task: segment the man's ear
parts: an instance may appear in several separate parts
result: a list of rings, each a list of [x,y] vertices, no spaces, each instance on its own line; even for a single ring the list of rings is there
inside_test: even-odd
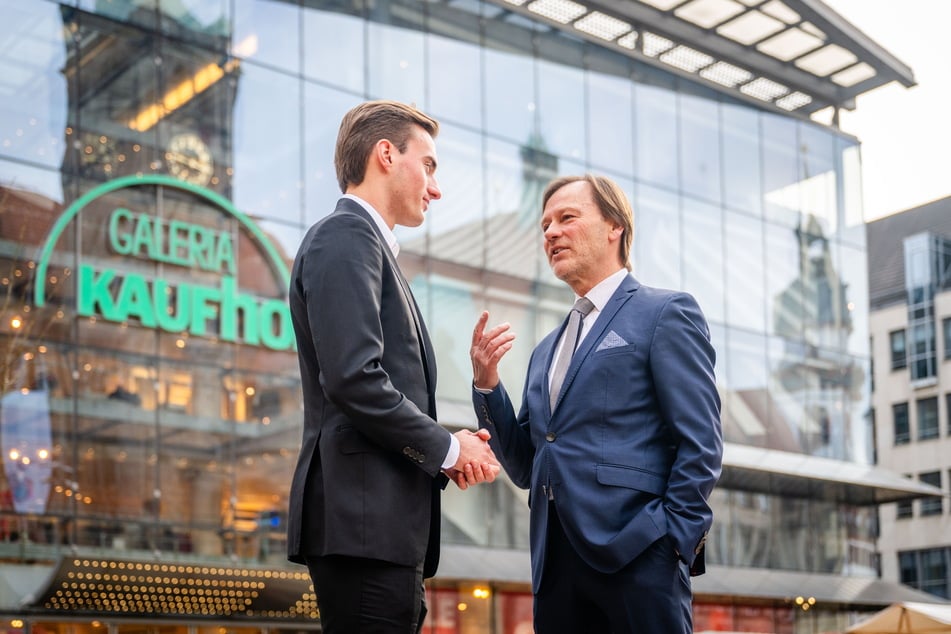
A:
[[[379,163],[382,169],[387,170],[393,163],[393,155],[396,150],[395,146],[387,139],[381,139],[376,143],[374,156]]]

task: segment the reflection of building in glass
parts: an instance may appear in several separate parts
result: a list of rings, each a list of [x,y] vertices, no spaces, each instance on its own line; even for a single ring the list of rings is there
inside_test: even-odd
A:
[[[897,581],[945,599],[951,598],[951,504],[947,501],[951,482],[951,294],[951,199],[946,198],[869,223],[868,228],[871,344],[874,367],[871,417],[873,450],[879,464],[905,476],[936,487],[934,496],[886,505],[880,508],[882,578]]]
[[[267,0],[233,2],[0,2],[0,373],[1,379],[0,567],[31,582],[0,593],[0,613],[25,614],[31,629],[91,628],[94,620],[125,631],[147,621],[150,627],[317,628],[305,571],[284,563],[282,516],[300,432],[299,382],[293,353],[268,344],[284,294],[279,266],[311,223],[330,211],[338,195],[331,157],[340,116],[365,97],[415,102],[441,120],[439,181],[444,193],[420,229],[400,229],[401,265],[412,280],[439,355],[439,412],[443,425],[470,427],[468,334],[480,310],[513,324],[521,342],[507,357],[502,375],[512,394],[519,393],[532,344],[560,323],[571,294],[547,269],[537,220],[541,190],[553,176],[590,170],[612,175],[629,194],[636,210],[634,272],[645,284],[685,289],[697,297],[713,328],[728,447],[705,576],[696,579],[696,629],[791,632],[814,625],[841,630],[851,614],[916,594],[877,578],[876,505],[934,491],[867,464],[867,280],[855,141],[808,115],[893,79],[910,83],[911,73],[860,34],[822,6],[788,0],[780,17],[747,5],[717,20],[682,3],[663,13],[645,2],[579,4],[572,19],[547,10],[556,3]],[[428,632],[521,632],[530,626],[526,494],[506,481],[444,496],[444,552],[439,577],[432,582]],[[39,255],[59,218],[78,205],[45,262]],[[783,42],[805,34],[817,48],[784,58]],[[775,30],[747,43],[742,25],[756,21]],[[100,190],[137,175],[178,179]],[[206,601],[171,602],[160,597],[192,595],[185,588],[204,588]],[[791,599],[800,592],[817,600],[808,614]],[[123,292],[129,319],[110,319]],[[106,569],[122,571],[110,590],[100,577]],[[49,301],[36,303],[38,283]],[[239,578],[255,588],[227,586]]]

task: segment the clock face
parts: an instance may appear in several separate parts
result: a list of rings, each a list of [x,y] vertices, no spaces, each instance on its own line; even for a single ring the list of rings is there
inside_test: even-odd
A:
[[[174,136],[170,141],[165,156],[169,172],[173,176],[190,183],[202,186],[206,185],[212,177],[214,170],[214,162],[210,151],[206,144],[196,135],[192,133],[184,133]]]

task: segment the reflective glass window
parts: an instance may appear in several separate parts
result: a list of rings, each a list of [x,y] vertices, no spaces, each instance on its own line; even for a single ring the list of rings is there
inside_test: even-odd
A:
[[[791,339],[802,339],[804,333],[806,281],[804,279],[804,249],[801,243],[799,232],[787,227],[767,222],[765,226],[766,236],[766,293],[767,329],[774,334]]]
[[[695,297],[708,320],[722,322],[725,316],[724,303],[724,282],[723,213],[720,207],[693,198],[683,197],[683,250],[684,254],[683,289]]]
[[[725,221],[725,243],[726,291],[727,295],[726,314],[727,321],[730,325],[752,329],[758,331],[765,331],[766,304],[763,224],[760,220],[728,210],[724,213]]]
[[[921,573],[921,578],[919,589],[939,597],[949,598],[951,591],[951,549],[945,548],[934,548],[920,551]]]
[[[232,200],[239,209],[246,213],[296,223],[301,223],[301,173],[300,82],[294,77],[248,64],[242,69],[238,83],[233,116],[234,167]]]
[[[482,267],[485,254],[485,217],[482,154],[482,138],[478,135],[451,125],[441,125],[436,141],[439,164],[436,174],[438,184],[442,192],[442,198],[432,203],[426,217],[425,225],[428,231],[428,246],[423,244],[406,244],[406,248],[419,253],[426,253],[435,260],[460,262],[472,267]]]
[[[300,30],[301,14],[297,2],[288,2],[280,0],[234,0],[234,29],[231,54],[239,58],[249,60],[295,74],[300,72]],[[292,98],[292,94],[285,97]]]
[[[537,104],[534,88],[536,84],[534,65],[530,50],[511,49],[498,44],[483,51],[485,76],[484,90],[485,98],[485,124],[487,132],[520,143],[538,142],[533,137]],[[508,29],[515,29],[510,24],[490,22],[486,27],[486,37],[493,39],[507,36],[526,38],[526,33],[519,31],[507,33]]]
[[[799,125],[800,200],[803,213],[815,219],[826,236],[834,236],[839,228],[837,204],[837,186],[838,182],[835,136],[813,124],[803,123]]]
[[[765,212],[768,219],[793,228],[800,224],[801,195],[800,190],[797,144],[797,130],[795,122],[785,117],[768,113],[761,113],[760,117],[763,143],[763,181]]]
[[[334,153],[340,123],[345,113],[362,101],[359,97],[310,82],[304,82],[304,104],[303,123],[305,136],[304,149],[305,201],[305,225],[309,225],[324,216],[332,212],[341,194],[334,165]],[[441,165],[436,175],[443,169]],[[437,154],[439,149],[437,140]]]
[[[677,93],[668,88],[644,84],[635,84],[635,136],[637,140],[636,168],[638,177],[649,183],[675,189],[679,186],[678,171],[678,161]]]
[[[586,79],[588,95],[587,119],[589,132],[589,157],[591,164],[601,169],[627,174],[634,173],[633,159],[635,143],[633,128],[634,105],[633,100],[634,83],[629,79],[630,69],[627,64],[608,64],[595,57],[590,64]]]
[[[938,401],[937,397],[929,397],[931,398],[918,399],[916,403],[917,422],[918,440],[924,440],[936,438],[940,437],[938,413]]]
[[[896,403],[892,405],[894,445],[909,444],[911,436],[908,403]]]
[[[918,579],[917,556],[916,552],[906,552],[898,552],[900,579],[901,583],[909,585],[913,587],[918,587]]]
[[[681,226],[678,197],[673,193],[660,189],[643,185],[638,187],[634,218],[635,226],[636,255],[637,259],[634,273],[641,283],[660,288],[682,289]]]
[[[478,40],[480,33],[478,15],[452,9],[451,15],[443,15],[442,9],[444,5],[432,4],[427,23],[430,31],[426,41],[426,51],[429,114],[440,120],[444,119],[478,129],[482,127],[482,55]],[[467,28],[460,29],[459,20],[463,21]]]
[[[587,153],[585,104],[586,96],[584,74],[582,67],[582,47],[580,43],[563,37],[539,36],[537,71],[538,83],[537,121],[539,126],[540,142],[553,153],[581,163],[585,162]]]
[[[723,103],[720,107],[723,142],[723,188],[724,204],[728,207],[761,216],[763,192],[761,168],[761,143],[759,127],[759,116],[756,110],[745,106]]]
[[[57,3],[24,3],[13,0],[0,0],[0,48],[4,53],[0,61],[0,157],[14,158],[49,167],[60,167],[67,143],[67,86],[70,77],[75,78],[74,72],[67,67],[68,55],[79,24],[67,17],[73,12],[61,11]]]
[[[840,232],[843,241],[864,248],[866,243],[866,232],[862,191],[861,150],[860,146],[857,142],[841,137],[836,137],[837,150],[841,158],[840,180],[842,195],[842,225]]]
[[[361,2],[327,4],[310,0],[306,0],[303,9],[303,70],[305,77],[319,80],[359,94],[364,93],[365,79],[365,36],[367,24],[361,17]],[[339,62],[346,59],[346,63]]]
[[[847,243],[837,242],[839,253],[838,281],[840,290],[839,333],[847,337],[846,347],[852,355],[868,356],[869,327],[868,311],[863,309],[869,305],[868,279],[868,266],[866,252]]]
[[[134,2],[117,1],[105,2],[99,1],[92,3],[91,9],[126,21],[130,21],[150,26],[149,16],[142,10],[150,5],[158,4],[161,31],[175,39],[188,40],[208,48],[223,51],[228,48],[232,24],[232,3],[221,0],[184,0],[173,2],[161,0],[146,0]],[[129,11],[126,16],[122,17],[123,11]],[[84,4],[86,0],[79,0]]]
[[[943,337],[944,359],[951,359],[951,318],[945,318],[942,322]]]
[[[425,43],[422,31],[422,18],[421,5],[414,3],[404,3],[397,0],[383,0],[374,4],[370,12],[370,21],[367,28],[367,51],[368,91],[371,98],[388,99],[416,105],[424,110],[428,107],[425,98],[424,75],[424,55]]]
[[[891,369],[894,370],[907,367],[906,333],[904,329],[893,331],[889,333],[891,364]]]
[[[686,94],[679,94],[680,147],[680,171],[682,188],[686,193],[718,204],[721,199],[721,154],[718,103],[710,99]]]
[[[940,495],[925,497],[920,500],[920,512],[922,516],[939,515],[943,512],[943,498]],[[923,483],[933,486],[939,489],[942,489],[941,476],[941,471],[919,473],[919,480]]]
[[[726,335],[726,352],[722,363],[726,398],[723,407],[724,411],[723,420],[725,440],[761,447],[770,447],[770,421],[767,407],[769,378],[767,374],[767,341],[762,335],[728,327]],[[783,447],[789,451],[793,448]]]

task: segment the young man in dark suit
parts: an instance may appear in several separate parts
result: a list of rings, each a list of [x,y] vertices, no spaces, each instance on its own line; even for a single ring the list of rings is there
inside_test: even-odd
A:
[[[588,175],[555,179],[544,192],[541,222],[545,251],[552,271],[574,291],[577,301],[567,323],[544,338],[531,354],[520,411],[517,417],[498,375],[497,364],[514,343],[507,323],[485,331],[488,314],[483,312],[473,333],[474,403],[481,427],[492,431],[491,443],[513,482],[530,490],[530,532],[536,632],[541,633],[685,634],[692,632],[690,575],[703,573],[703,546],[713,518],[707,500],[720,475],[722,452],[720,404],[714,376],[714,352],[705,318],[691,295],[643,286],[628,273],[634,217],[624,192],[608,178]]]
[[[422,581],[435,573],[439,553],[440,493],[450,477],[461,487],[493,480],[499,468],[484,431],[451,433],[436,423],[435,399],[436,379],[435,357],[423,319],[396,259],[395,225],[420,226],[430,203],[442,195],[435,179],[437,122],[410,105],[380,100],[357,105],[342,119],[335,152],[335,165],[342,196],[333,213],[316,223],[304,237],[292,269],[289,301],[297,342],[304,403],[303,441],[289,496],[288,559],[307,564],[314,583],[324,634],[390,633],[411,634],[419,631],[426,615]]]

